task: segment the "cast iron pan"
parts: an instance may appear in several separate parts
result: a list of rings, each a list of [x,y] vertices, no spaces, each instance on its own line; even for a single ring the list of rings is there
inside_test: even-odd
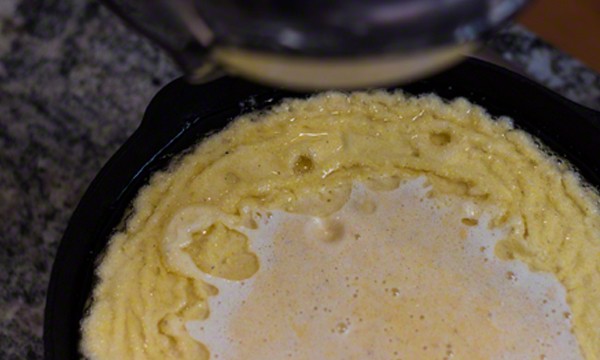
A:
[[[78,344],[80,340],[79,325],[94,282],[94,269],[96,260],[113,232],[120,227],[134,197],[154,172],[165,168],[173,157],[184,152],[209,134],[221,129],[232,119],[244,112],[267,107],[285,97],[306,95],[261,86],[234,78],[222,78],[210,83],[193,86],[179,78],[162,89],[154,98],[148,107],[141,125],[109,161],[93,181],[73,214],[57,253],[52,272],[46,303],[44,331],[45,359],[79,359]],[[600,114],[569,101],[515,73],[479,60],[471,59],[436,76],[401,87],[407,92],[417,94],[434,92],[447,100],[462,96],[482,106],[495,116],[505,115],[512,118],[517,126],[536,136],[558,154],[570,161],[590,184],[600,188]]]

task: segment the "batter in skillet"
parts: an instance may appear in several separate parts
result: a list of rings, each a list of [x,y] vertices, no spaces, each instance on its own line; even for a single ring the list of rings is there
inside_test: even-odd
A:
[[[540,149],[528,135],[513,128],[507,119],[492,120],[480,109],[461,99],[448,104],[434,96],[408,97],[400,93],[373,92],[345,94],[327,93],[305,100],[288,100],[264,113],[244,115],[226,129],[202,142],[196,150],[173,164],[170,170],[155,175],[136,200],[134,214],[123,231],[116,233],[98,270],[99,282],[95,290],[92,305],[83,325],[82,352],[91,359],[202,358],[234,359],[295,358],[393,359],[398,358],[597,359],[600,349],[600,219],[597,194],[582,185],[575,173]]]

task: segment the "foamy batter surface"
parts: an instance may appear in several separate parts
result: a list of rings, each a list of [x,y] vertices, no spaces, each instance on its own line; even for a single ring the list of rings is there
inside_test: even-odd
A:
[[[570,330],[569,311],[562,286],[552,275],[530,272],[520,261],[501,261],[493,255],[494,244],[505,234],[500,230],[490,230],[484,218],[475,223],[469,216],[470,207],[450,200],[442,204],[426,197],[425,178],[420,178],[389,192],[373,192],[362,186],[355,187],[347,204],[326,219],[277,211],[257,218],[258,229],[239,228],[251,241],[252,249],[259,257],[262,266],[255,275],[244,282],[202,277],[219,289],[219,294],[209,299],[210,313],[208,319],[188,322],[187,329],[192,336],[206,345],[214,359],[279,359],[289,357],[296,359],[415,359],[419,358],[512,359],[580,359],[578,344]],[[178,222],[172,231],[195,226],[195,221],[185,224]],[[177,260],[172,266],[179,267],[184,263]]]
[[[435,97],[407,98],[403,94],[376,93],[329,93],[306,100],[289,100],[266,113],[243,116],[227,129],[203,142],[194,152],[178,161],[169,172],[158,173],[140,194],[126,229],[114,236],[98,272],[99,279],[90,311],[83,324],[82,352],[91,359],[212,359],[316,358],[432,359],[455,358],[484,359],[598,359],[600,352],[600,224],[597,195],[584,187],[572,171],[540,150],[527,134],[514,130],[508,120],[492,121],[482,110],[461,99],[448,104]]]

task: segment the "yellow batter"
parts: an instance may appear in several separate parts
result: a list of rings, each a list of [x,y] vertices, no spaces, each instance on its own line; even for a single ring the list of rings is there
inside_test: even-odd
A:
[[[494,208],[490,227],[507,230],[495,249],[496,255],[505,260],[518,259],[536,270],[553,274],[565,286],[574,332],[585,359],[600,359],[600,218],[597,194],[583,186],[577,176],[564,165],[542,152],[529,136],[514,129],[508,120],[492,121],[482,110],[461,99],[447,104],[435,96],[416,98],[382,92],[345,94],[328,93],[305,100],[289,100],[266,113],[243,116],[221,133],[206,140],[193,152],[173,165],[171,171],[156,174],[136,200],[135,212],[124,231],[115,235],[98,270],[100,281],[94,292],[93,304],[83,324],[82,352],[92,359],[122,359],[207,358],[209,354],[206,346],[192,337],[185,326],[188,322],[209,319],[208,299],[218,296],[218,289],[186,270],[170,247],[174,224],[202,216],[207,223],[194,230],[184,248],[195,269],[215,278],[242,281],[252,279],[262,265],[261,260],[251,249],[248,236],[228,224],[230,217],[249,229],[257,226],[253,211],[268,209],[325,218],[341,210],[348,201],[353,184],[359,182],[376,189],[392,190],[402,181],[424,176],[431,185],[429,194],[441,201],[449,196],[475,204],[475,208]],[[334,226],[323,230],[326,240],[335,238],[338,229]],[[464,218],[465,226],[475,225],[475,219]]]

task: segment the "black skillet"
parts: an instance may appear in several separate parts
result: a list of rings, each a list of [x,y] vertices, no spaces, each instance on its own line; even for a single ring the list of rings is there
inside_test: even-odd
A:
[[[241,113],[270,106],[285,97],[306,95],[261,86],[234,78],[223,78],[203,85],[190,85],[181,79],[175,80],[160,91],[149,105],[140,126],[104,167],[91,184],[72,216],[57,253],[52,272],[46,303],[44,331],[45,359],[79,359],[78,346],[80,338],[79,325],[94,282],[94,267],[111,234],[120,227],[136,194],[154,172],[165,168],[173,157],[181,154],[208,135],[223,128],[227,123]],[[402,87],[406,92],[417,94],[434,92],[447,100],[462,96],[485,108],[494,116],[511,116],[517,126],[536,136],[558,154],[569,160],[590,183],[600,189],[600,114],[569,101],[521,76],[494,65],[473,59],[437,75]]]

